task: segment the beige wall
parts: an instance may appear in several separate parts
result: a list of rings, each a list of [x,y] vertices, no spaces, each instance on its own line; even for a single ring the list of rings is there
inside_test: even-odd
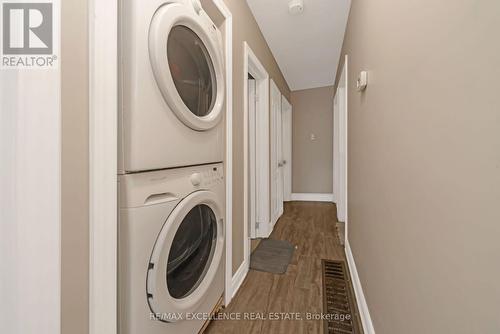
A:
[[[326,87],[295,91],[291,93],[291,103],[293,107],[292,118],[293,116],[292,163],[292,193],[332,193],[333,189],[332,171],[333,167],[333,101],[334,91],[332,86]],[[311,134],[314,134],[316,140],[311,140]]]
[[[61,334],[88,334],[88,259],[89,255],[88,214],[89,203],[88,166],[89,159],[88,154],[88,69],[87,0],[63,0],[62,5],[62,55],[61,59],[62,77],[62,202],[62,227],[61,236],[62,240],[61,297]]]
[[[349,81],[349,238],[376,332],[386,334],[499,333],[500,282],[500,105],[499,100],[500,46],[498,42],[500,2],[495,0],[391,1],[367,0],[353,0],[343,51],[350,56]],[[354,88],[356,74],[361,70],[369,70],[369,84],[365,93],[359,94]]]
[[[266,42],[246,2],[241,0],[224,0],[232,14],[233,20],[233,137],[233,249],[233,273],[236,272],[243,261],[243,221],[244,217],[243,212],[244,203],[243,198],[243,180],[244,175],[243,170],[244,166],[243,161],[244,156],[243,147],[243,143],[244,139],[243,134],[243,86],[244,82],[243,63],[243,42],[246,41],[264,66],[283,94],[289,99],[290,97],[290,90]],[[210,0],[203,0],[204,5]]]

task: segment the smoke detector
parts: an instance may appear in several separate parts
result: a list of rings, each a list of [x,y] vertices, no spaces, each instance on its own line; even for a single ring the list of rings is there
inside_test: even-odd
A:
[[[302,13],[304,9],[304,7],[303,0],[290,0],[289,3],[289,10],[290,14],[294,15],[298,15]]]

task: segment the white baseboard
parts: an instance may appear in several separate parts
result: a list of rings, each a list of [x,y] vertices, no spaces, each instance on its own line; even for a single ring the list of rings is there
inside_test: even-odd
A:
[[[236,273],[233,275],[231,283],[231,293],[232,298],[235,296],[242,284],[248,273],[249,269],[249,263],[245,260],[240,266]]]
[[[357,303],[363,328],[365,334],[375,334],[375,332],[369,311],[363,291],[352,252],[350,245],[348,240],[346,240],[345,249],[349,270],[352,281],[353,286],[356,296]]]
[[[325,193],[292,193],[291,198],[292,201],[307,201],[326,202],[333,202],[333,194]]]

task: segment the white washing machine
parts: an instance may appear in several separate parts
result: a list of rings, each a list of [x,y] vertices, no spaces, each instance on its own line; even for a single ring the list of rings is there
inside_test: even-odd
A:
[[[203,325],[223,294],[224,284],[224,180],[222,163],[125,175],[119,177],[120,216],[119,227],[119,334],[136,334],[140,333],[155,334],[173,333],[178,334],[196,334]]]
[[[224,113],[225,103],[224,52],[221,33],[203,10],[199,0],[120,0],[121,11],[120,22],[120,124],[119,173],[144,171],[219,162],[224,159]]]

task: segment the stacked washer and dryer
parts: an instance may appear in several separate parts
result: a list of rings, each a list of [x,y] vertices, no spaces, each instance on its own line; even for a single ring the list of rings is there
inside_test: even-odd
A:
[[[119,199],[120,204],[119,239],[119,320],[119,334],[157,334],[161,333],[190,334],[198,333],[205,321],[222,296],[224,285],[224,238],[225,186],[223,165],[225,128],[223,123],[225,103],[224,63],[222,38],[218,29],[203,10],[198,0],[121,0],[120,78]]]

